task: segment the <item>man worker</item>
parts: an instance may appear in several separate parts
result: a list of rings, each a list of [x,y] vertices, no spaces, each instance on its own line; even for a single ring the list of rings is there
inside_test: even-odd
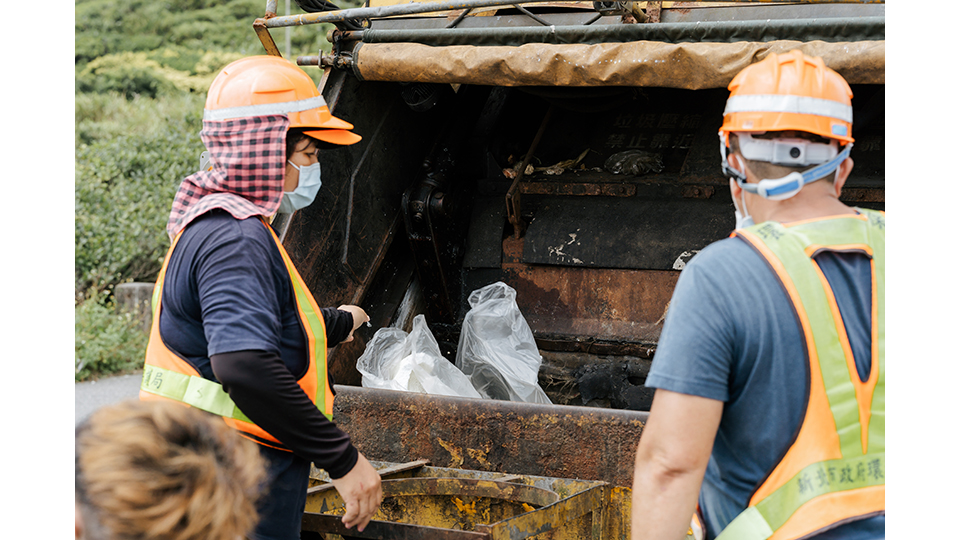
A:
[[[737,228],[731,237],[711,244],[690,261],[679,277],[646,386],[657,388],[649,417],[637,449],[632,498],[632,539],[682,539],[691,529],[691,518],[699,509],[707,538],[744,540],[814,538],[876,539],[885,537],[884,462],[884,212],[848,207],[838,199],[851,170],[852,92],[845,80],[822,61],[795,50],[783,55],[772,54],[741,71],[732,81],[720,133],[722,162],[737,213]]]

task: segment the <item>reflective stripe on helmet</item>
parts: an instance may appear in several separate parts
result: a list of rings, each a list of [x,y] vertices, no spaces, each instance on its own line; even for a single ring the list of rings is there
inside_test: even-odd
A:
[[[835,118],[845,122],[852,123],[852,107],[835,101],[809,97],[790,95],[756,94],[754,95],[741,95],[731,96],[727,102],[723,115],[740,112],[774,112],[806,114]]]
[[[317,96],[306,99],[286,102],[258,104],[217,109],[204,109],[203,120],[217,121],[234,118],[275,114],[284,114],[292,112],[299,112],[323,107],[327,105],[322,96]]]

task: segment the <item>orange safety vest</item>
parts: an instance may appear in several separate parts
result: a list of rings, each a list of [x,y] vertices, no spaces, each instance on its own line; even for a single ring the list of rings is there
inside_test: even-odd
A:
[[[840,524],[885,513],[885,454],[884,267],[885,213],[858,209],[859,214],[785,224],[766,222],[733,232],[755,248],[773,268],[793,304],[802,329],[809,366],[809,395],[805,414],[794,443],[753,494],[746,509],[722,531],[717,540],[800,539]],[[870,375],[866,382],[861,382],[834,294],[814,257],[823,250],[862,253],[871,258],[872,284],[872,353]]]
[[[222,417],[227,424],[239,431],[241,435],[263,445],[289,451],[280,441],[251,421],[239,410],[219,383],[202,377],[195,367],[164,344],[159,329],[163,281],[171,255],[183,231],[174,238],[162,266],[153,293],[153,319],[146,355],[143,377],[139,396],[143,400],[170,400],[186,404]],[[266,223],[261,221],[269,231],[279,250],[291,278],[295,293],[298,313],[307,337],[309,364],[305,374],[296,382],[324,415],[332,420],[333,394],[327,379],[326,332],[322,315],[315,301],[276,235]]]

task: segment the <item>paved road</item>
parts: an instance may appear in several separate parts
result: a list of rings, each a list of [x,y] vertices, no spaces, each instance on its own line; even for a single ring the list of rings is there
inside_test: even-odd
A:
[[[142,372],[138,372],[131,374],[111,377],[94,381],[75,383],[75,408],[76,424],[78,424],[91,413],[100,407],[128,399],[137,397],[138,395]]]

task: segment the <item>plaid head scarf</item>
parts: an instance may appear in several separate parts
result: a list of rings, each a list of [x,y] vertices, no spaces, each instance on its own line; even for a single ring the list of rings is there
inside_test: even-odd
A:
[[[286,151],[285,140],[289,122],[287,115],[266,115],[219,121],[203,121],[201,139],[209,153],[212,170],[199,171],[183,180],[176,194],[166,229],[171,240],[195,218],[214,208],[222,208],[239,220],[258,215],[269,216],[278,210],[283,190]]]

